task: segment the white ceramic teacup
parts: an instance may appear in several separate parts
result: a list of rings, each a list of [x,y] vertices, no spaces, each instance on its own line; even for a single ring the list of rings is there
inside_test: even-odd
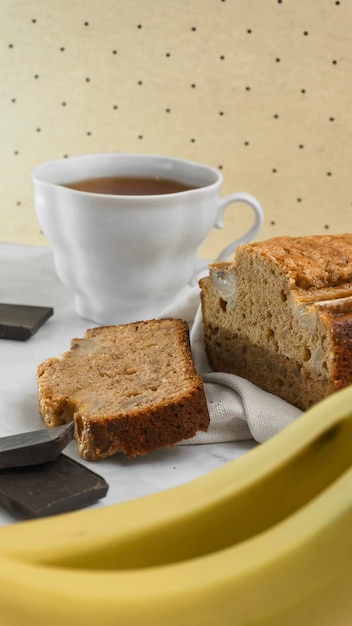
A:
[[[225,248],[215,260],[225,260],[239,244],[254,239],[263,222],[263,211],[259,202],[248,193],[234,193],[222,198],[220,192],[223,179],[221,173],[212,167],[180,159],[160,156],[108,153],[82,156],[46,162],[36,167],[32,173],[35,207],[38,222],[52,248],[56,270],[61,281],[73,291],[76,311],[80,316],[100,324],[114,324],[156,317],[194,277],[198,263],[197,255],[198,249],[213,227],[222,229],[224,209],[232,202],[246,202],[254,212],[254,225],[241,237]],[[178,181],[191,188],[185,191],[148,195],[118,195],[87,192],[69,188],[64,185],[88,179],[114,176],[123,177],[138,177]]]

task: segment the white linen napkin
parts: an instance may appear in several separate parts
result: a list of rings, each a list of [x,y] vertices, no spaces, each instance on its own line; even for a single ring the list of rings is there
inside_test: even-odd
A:
[[[268,439],[294,421],[303,412],[278,397],[264,391],[250,382],[236,375],[212,371],[208,362],[204,346],[201,308],[200,303],[200,291],[198,285],[185,287],[172,304],[162,311],[160,318],[171,317],[181,318],[188,322],[190,329],[190,339],[193,358],[197,369],[202,377],[210,415],[210,425],[207,433],[199,431],[194,437],[182,441],[179,445],[217,443],[253,439],[260,443]]]

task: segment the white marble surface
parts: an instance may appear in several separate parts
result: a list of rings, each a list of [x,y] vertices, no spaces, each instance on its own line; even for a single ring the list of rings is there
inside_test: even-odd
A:
[[[53,264],[51,250],[43,248],[0,243],[0,302],[47,306],[54,307],[54,314],[38,331],[32,338],[24,342],[0,339],[0,437],[44,427],[37,409],[36,370],[38,364],[47,357],[58,356],[68,349],[71,337],[82,336],[86,329],[94,324],[78,317],[74,310],[71,293],[58,281]],[[98,507],[127,500],[170,488],[196,478],[249,451],[254,445],[253,440],[218,444],[177,446],[156,451],[145,456],[128,461],[122,454],[98,462],[85,464],[105,478],[109,484],[108,495],[94,506]],[[15,522],[14,518],[0,507],[0,525]],[[71,442],[65,450],[66,454],[83,463],[77,454],[75,442]]]

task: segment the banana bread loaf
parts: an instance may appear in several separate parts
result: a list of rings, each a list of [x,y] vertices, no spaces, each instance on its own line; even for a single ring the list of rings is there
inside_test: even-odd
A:
[[[209,416],[202,381],[194,366],[190,349],[187,322],[175,319],[161,319],[121,325],[94,328],[87,331],[84,338],[72,340],[70,349],[59,358],[49,358],[38,367],[37,376],[40,415],[48,427],[60,425],[74,420],[79,453],[84,459],[93,460],[106,457],[120,451],[131,457],[165,446],[172,445],[183,439],[192,437],[199,430],[208,430]]]
[[[237,374],[303,410],[330,394],[352,383],[352,234],[330,236],[278,237],[266,241],[240,245],[237,249],[233,263],[220,263],[210,266],[209,276],[200,281],[205,345],[209,362],[214,370]]]

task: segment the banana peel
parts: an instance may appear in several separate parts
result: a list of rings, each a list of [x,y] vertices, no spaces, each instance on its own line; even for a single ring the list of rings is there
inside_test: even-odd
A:
[[[352,622],[352,385],[318,403],[283,431],[247,454],[189,483],[160,493],[124,503],[9,525],[0,529],[0,626],[62,626],[66,624],[117,626],[349,626]]]

